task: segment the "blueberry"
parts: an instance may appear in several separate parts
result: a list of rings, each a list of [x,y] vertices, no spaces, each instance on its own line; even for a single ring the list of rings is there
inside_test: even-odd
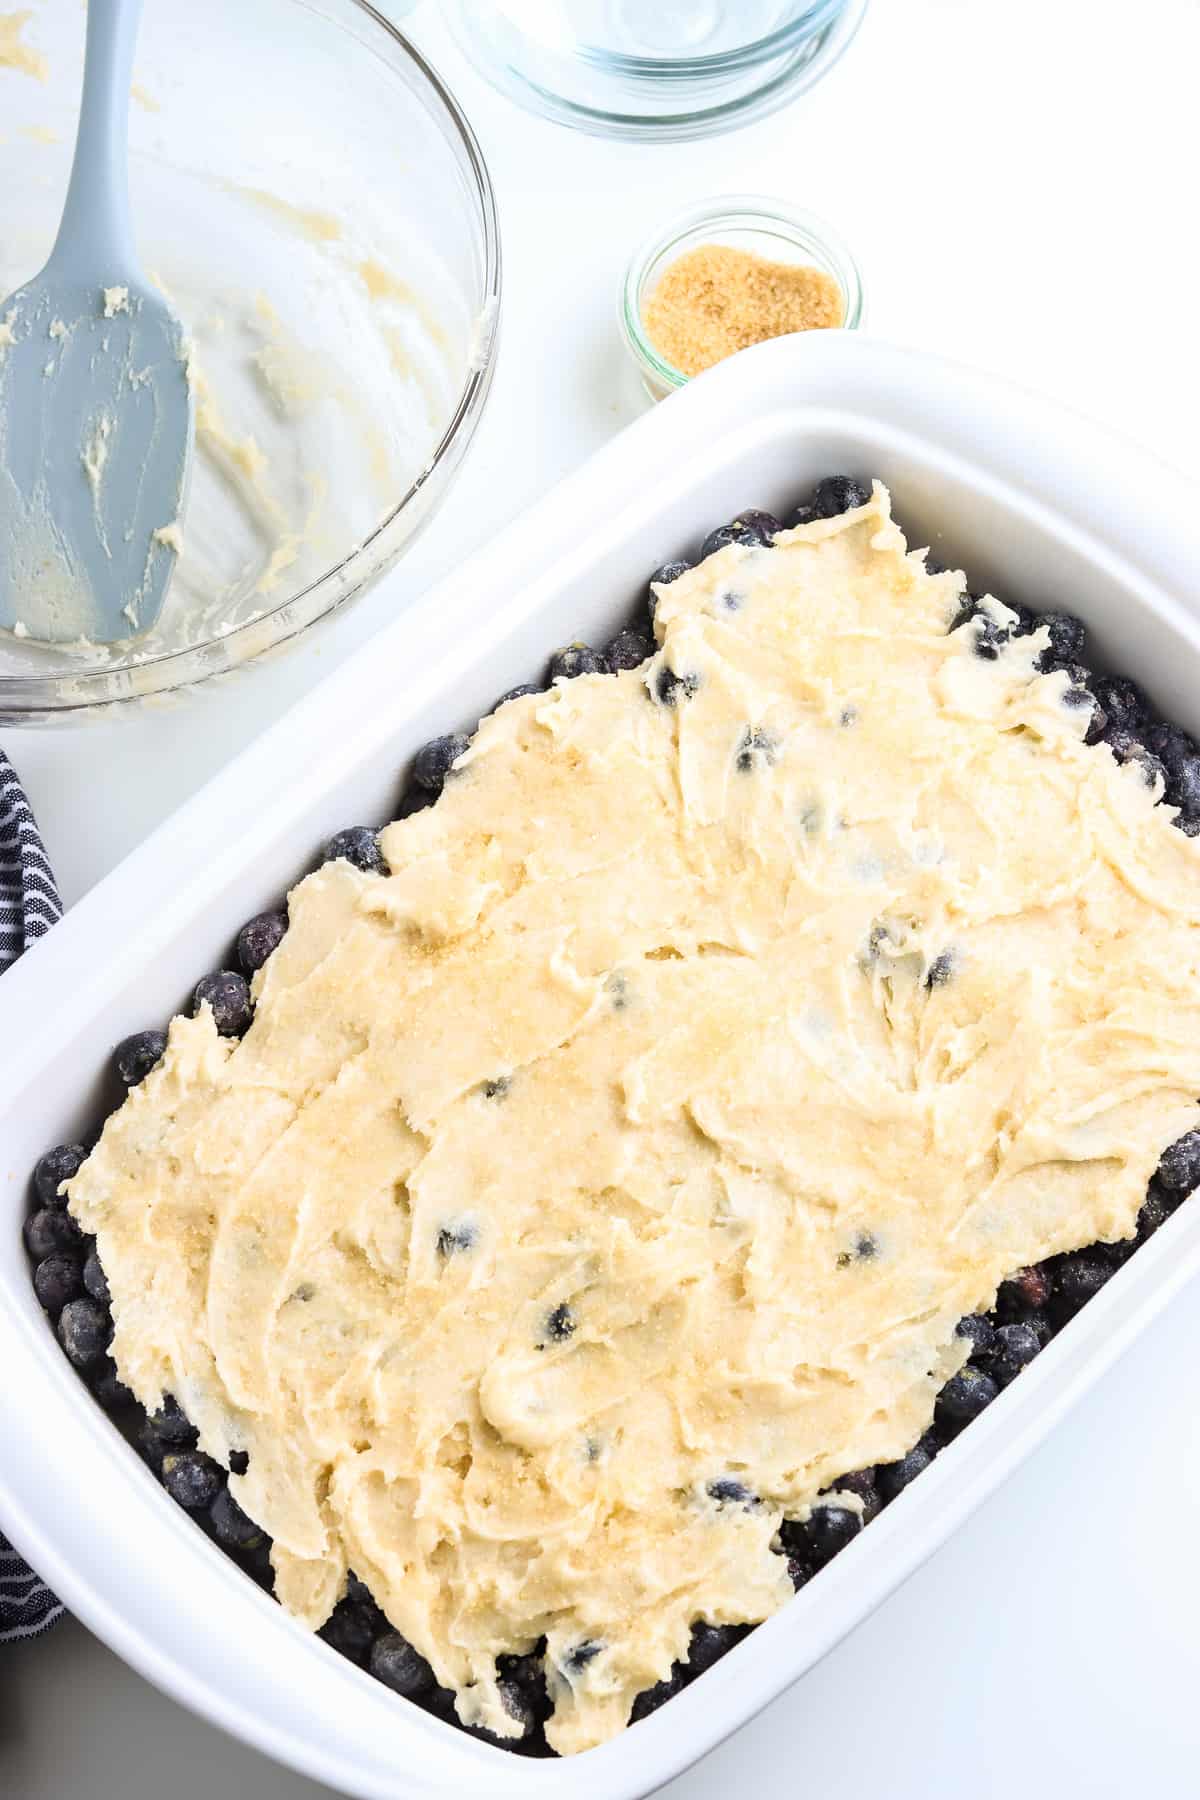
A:
[[[933,576],[941,576],[952,572],[962,577],[963,571],[960,562],[947,562],[944,557],[930,549],[926,551],[925,562],[926,573]]]
[[[159,1410],[149,1416],[148,1425],[163,1445],[175,1448],[194,1446],[199,1435],[172,1394],[164,1394]]]
[[[91,1299],[85,1297],[71,1300],[63,1307],[58,1324],[58,1336],[66,1355],[77,1369],[86,1369],[96,1362],[107,1348],[111,1331],[111,1320],[108,1314]]]
[[[1173,724],[1161,722],[1148,726],[1142,735],[1146,748],[1160,760],[1171,776],[1176,774],[1186,758],[1196,753],[1197,746],[1185,731]]]
[[[246,1515],[226,1487],[222,1486],[210,1506],[209,1517],[215,1538],[226,1548],[244,1552],[255,1549],[263,1536],[259,1526]]]
[[[686,701],[694,696],[700,685],[700,679],[698,675],[691,673],[680,675],[664,664],[659,670],[655,682],[655,693],[660,703],[669,707],[675,707],[681,700]]]
[[[1190,817],[1195,817],[1200,811],[1200,754],[1187,753],[1179,758],[1167,786],[1166,799]]]
[[[1086,633],[1083,623],[1076,616],[1060,611],[1050,611],[1041,615],[1037,623],[1049,630],[1049,646],[1041,653],[1040,666],[1046,671],[1081,662],[1084,654]]]
[[[83,1285],[90,1296],[100,1305],[107,1308],[111,1305],[111,1296],[108,1281],[94,1245],[85,1259],[82,1272]]]
[[[828,1491],[848,1491],[858,1496],[863,1501],[862,1523],[865,1527],[876,1515],[881,1507],[874,1469],[866,1469],[845,1474],[832,1483]]]
[[[1152,788],[1158,780],[1167,786],[1167,775],[1163,763],[1128,731],[1110,727],[1103,734],[1103,739],[1119,764],[1134,764],[1139,770],[1147,786]]]
[[[565,1342],[572,1336],[576,1328],[574,1317],[570,1307],[565,1303],[561,1303],[549,1313],[546,1322],[546,1337],[553,1342]]]
[[[275,1573],[271,1562],[272,1540],[264,1533],[262,1541],[257,1547],[243,1554],[242,1566],[246,1573],[267,1593],[274,1596],[275,1588]]]
[[[564,1671],[569,1675],[581,1670],[600,1653],[603,1646],[598,1640],[585,1639],[570,1647],[563,1657],[562,1664]]]
[[[347,1575],[347,1580],[344,1598],[361,1608],[373,1609],[379,1620],[378,1630],[382,1631],[389,1628],[382,1612],[378,1607],[368,1586],[350,1570]]]
[[[1091,687],[1112,728],[1129,731],[1137,735],[1148,722],[1148,709],[1144,696],[1134,682],[1124,677],[1098,676],[1091,681]]]
[[[871,497],[870,488],[859,480],[842,475],[826,476],[817,483],[812,495],[812,505],[817,516],[824,518],[831,518],[868,503]]]
[[[360,825],[345,828],[330,838],[324,847],[323,862],[345,860],[363,872],[386,875],[390,872],[378,841],[377,833],[371,827]]]
[[[953,951],[947,950],[942,952],[927,966],[923,986],[929,990],[945,985],[950,981],[954,971],[955,959]]]
[[[814,1572],[809,1563],[800,1555],[794,1552],[789,1552],[786,1556],[786,1565],[788,1576],[794,1590],[798,1591],[811,1580]]]
[[[647,597],[650,616],[653,621],[656,605],[656,597],[652,589],[657,586],[668,585],[692,569],[693,564],[685,559],[675,559],[666,562],[658,567],[649,578]]]
[[[748,1634],[749,1627],[742,1625],[714,1625],[706,1621],[700,1620],[692,1624],[689,1652],[686,1660],[689,1672],[693,1677],[709,1669]]]
[[[781,522],[773,515],[757,509],[747,509],[726,524],[710,532],[703,541],[700,552],[701,560],[730,544],[752,547],[765,547],[770,545],[775,535],[783,529]]]
[[[941,1390],[937,1403],[937,1415],[940,1423],[956,1428],[962,1427],[978,1417],[997,1396],[999,1390],[996,1383],[990,1376],[968,1364],[950,1379]]]
[[[534,685],[527,683],[518,685],[506,691],[496,702],[493,711],[498,710],[509,701],[536,694],[543,691]]]
[[[39,1263],[53,1254],[72,1255],[81,1261],[84,1254],[83,1234],[76,1220],[68,1213],[55,1208],[41,1207],[27,1217],[23,1227],[24,1240],[30,1256]]]
[[[1029,1323],[1014,1323],[1000,1327],[996,1335],[997,1341],[996,1353],[991,1360],[990,1371],[999,1385],[1006,1386],[1039,1354],[1044,1345],[1039,1334]]]
[[[228,1460],[229,1472],[236,1476],[241,1476],[247,1473],[250,1461],[248,1453],[244,1450],[236,1449],[229,1452]]]
[[[551,682],[559,678],[572,679],[584,675],[610,673],[609,667],[603,655],[584,644],[577,643],[562,647],[552,655],[548,669],[548,677]]]
[[[1038,623],[1038,619],[1031,609],[1021,603],[1009,600],[1003,603],[1016,615],[1016,623],[1010,628],[1012,637],[1026,636],[1036,629]]]
[[[238,934],[236,942],[236,954],[242,970],[249,977],[263,966],[281,942],[288,929],[288,916],[284,910],[272,910],[258,914],[244,924]]]
[[[474,1227],[466,1222],[453,1226],[443,1227],[439,1230],[436,1241],[437,1253],[444,1258],[472,1249],[477,1241],[477,1233]]]
[[[634,1701],[630,1722],[634,1723],[643,1719],[681,1692],[686,1684],[686,1677],[677,1664],[669,1677],[640,1693]]]
[[[788,1547],[799,1555],[815,1570],[821,1569],[861,1531],[862,1521],[856,1511],[839,1505],[818,1503],[814,1508],[808,1520],[802,1524],[787,1522],[781,1536]]]
[[[748,727],[743,734],[736,756],[736,768],[743,773],[749,773],[761,768],[773,766],[777,758],[778,746],[776,739],[763,729]]]
[[[428,809],[434,804],[437,796],[411,783],[403,791],[397,810],[397,818],[403,819]]]
[[[501,1679],[503,1689],[511,1689],[521,1701],[523,1710],[534,1726],[544,1723],[552,1709],[548,1694],[544,1666],[545,1640],[542,1639],[534,1650],[521,1655],[501,1654],[496,1659],[497,1672]]]
[[[111,1355],[105,1355],[98,1372],[93,1372],[91,1379],[92,1392],[99,1404],[109,1413],[125,1411],[137,1406],[135,1397],[120,1379]]]
[[[46,1257],[38,1263],[33,1276],[33,1284],[38,1301],[47,1312],[57,1315],[66,1304],[79,1296],[83,1287],[80,1265],[75,1257],[55,1253]]]
[[[801,503],[793,508],[785,515],[784,522],[785,529],[792,530],[808,524],[820,516],[811,503]]]
[[[988,1318],[982,1315],[969,1315],[960,1319],[955,1329],[957,1335],[968,1339],[972,1346],[970,1354],[973,1360],[986,1359],[996,1348],[997,1335],[996,1329]]]
[[[655,645],[649,638],[635,629],[627,628],[618,633],[605,647],[604,656],[607,665],[612,671],[631,670],[638,668],[654,654]]]
[[[1193,1129],[1170,1145],[1162,1154],[1156,1173],[1158,1183],[1170,1193],[1182,1196],[1189,1194],[1200,1184],[1200,1129]]]
[[[435,1685],[434,1672],[429,1664],[399,1632],[387,1631],[372,1644],[369,1656],[369,1669],[372,1676],[405,1698],[415,1700],[429,1693]]]
[[[1165,1189],[1156,1181],[1152,1181],[1147,1192],[1147,1197],[1138,1214],[1135,1244],[1139,1246],[1147,1241],[1171,1216],[1181,1196]]]
[[[509,1719],[517,1725],[519,1733],[502,1736],[481,1725],[464,1727],[470,1735],[499,1748],[513,1750],[536,1729],[539,1722],[533,1698],[526,1688],[506,1679],[498,1679],[497,1687],[502,1706]]]
[[[143,1418],[137,1429],[135,1444],[139,1455],[156,1476],[160,1476],[164,1457],[167,1452],[167,1448],[156,1434],[150,1421]]]
[[[253,1013],[247,981],[240,972],[221,970],[202,977],[195,987],[193,998],[193,1012],[198,1015],[205,1003],[210,1007],[218,1034],[224,1037],[241,1037],[250,1025]]]
[[[1072,710],[1087,715],[1083,739],[1086,744],[1093,745],[1105,738],[1109,722],[1107,716],[1096,699],[1089,685],[1089,673],[1080,665],[1065,665],[1070,682],[1063,695],[1063,704]]]
[[[1114,1271],[1126,1262],[1139,1245],[1135,1236],[1119,1240],[1098,1242],[1091,1246],[1092,1252],[1106,1261]]]
[[[702,541],[700,549],[700,561],[732,544],[739,545],[757,544],[757,538],[731,522],[708,533]]]
[[[988,611],[984,610],[979,597],[968,593],[963,597],[958,610],[948,629],[951,634],[968,623],[973,627],[972,646],[975,655],[984,660],[993,661],[997,659],[1000,650],[1008,641],[1010,633],[1008,628],[997,623]]]
[[[199,1450],[171,1450],[163,1458],[161,1476],[164,1487],[171,1498],[182,1507],[195,1511],[206,1510],[211,1507],[224,1483],[225,1473],[216,1461]]]
[[[425,1711],[458,1729],[465,1729],[458,1718],[456,1707],[456,1696],[453,1689],[443,1688],[435,1683],[428,1692],[417,1699],[416,1703]]]
[[[440,794],[457,761],[470,748],[470,739],[465,733],[449,733],[430,740],[417,751],[412,764],[411,777],[419,787],[433,794]]]
[[[982,613],[976,617],[973,649],[975,655],[982,660],[991,661],[997,660],[1000,650],[1007,641],[1008,634],[987,615]]]
[[[1043,1349],[1054,1335],[1054,1327],[1047,1313],[1040,1310],[1028,1312],[1020,1321],[1014,1321],[1028,1327],[1037,1338]]]
[[[497,1656],[496,1665],[498,1674],[513,1685],[531,1692],[545,1692],[546,1685],[543,1659],[545,1652],[545,1640],[541,1639],[534,1650],[520,1654],[502,1653]]]
[[[1060,1321],[1071,1317],[1106,1284],[1113,1274],[1112,1265],[1100,1255],[1084,1252],[1065,1256],[1058,1262],[1054,1278],[1054,1310]]]
[[[768,546],[783,529],[780,519],[772,513],[763,509],[749,508],[740,512],[732,522],[743,530],[757,535],[758,541]]]
[[[922,1438],[904,1457],[893,1463],[880,1466],[877,1472],[877,1482],[880,1494],[885,1503],[893,1499],[930,1465],[934,1458],[935,1451]]]
[[[852,1249],[839,1253],[836,1259],[837,1267],[842,1268],[850,1267],[854,1261],[872,1261],[878,1253],[878,1243],[872,1233],[861,1229],[856,1235]]]
[[[389,1634],[391,1627],[369,1596],[366,1603],[361,1603],[349,1593],[337,1604],[318,1634],[328,1645],[360,1667],[366,1667],[374,1643],[382,1634]]]
[[[504,1075],[499,1075],[484,1082],[482,1091],[485,1098],[491,1100],[504,1099],[511,1089],[511,1077]]]
[[[33,1169],[33,1183],[35,1195],[40,1205],[47,1207],[65,1207],[67,1198],[59,1193],[60,1184],[73,1178],[87,1158],[87,1152],[84,1145],[74,1143],[59,1145],[47,1151],[38,1160]]]
[[[1015,1322],[1023,1319],[1027,1313],[1040,1310],[1045,1307],[1050,1297],[1051,1289],[1050,1275],[1042,1265],[1033,1265],[1018,1270],[1001,1284],[998,1292],[995,1312],[1001,1322]]]
[[[113,1052],[113,1061],[118,1077],[128,1087],[132,1088],[141,1082],[162,1058],[167,1046],[167,1032],[154,1029],[132,1034],[118,1043]]]
[[[758,1503],[751,1489],[742,1481],[732,1476],[717,1477],[708,1483],[706,1489],[708,1496],[719,1504],[754,1506]]]

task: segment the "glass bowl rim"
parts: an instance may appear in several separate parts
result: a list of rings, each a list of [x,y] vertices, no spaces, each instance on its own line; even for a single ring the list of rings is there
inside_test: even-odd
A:
[[[600,45],[577,43],[570,52],[581,62],[621,77],[669,78],[678,75],[710,77],[735,72],[787,51],[797,39],[812,35],[826,27],[848,0],[809,0],[803,11],[791,20],[746,43],[727,50],[693,56],[632,54],[609,51]],[[524,36],[538,41],[535,34],[524,32]]]
[[[620,141],[679,142],[707,138],[759,120],[809,91],[839,62],[857,34],[871,0],[820,0],[793,22],[737,50],[688,59],[618,58],[594,46],[589,54],[574,53],[577,61],[592,71],[606,70],[620,81],[650,80],[685,89],[776,61],[811,44],[814,50],[798,67],[788,65],[750,93],[690,106],[680,104],[651,113],[627,112],[599,103],[587,105],[536,81],[514,63],[499,64],[476,49],[469,0],[449,0],[444,12],[452,36],[473,67],[494,89],[529,112],[568,128]]]
[[[670,392],[680,389],[692,378],[678,369],[655,348],[644,329],[641,307],[643,285],[650,269],[686,239],[704,230],[765,229],[805,250],[817,248],[830,265],[844,296],[845,314],[839,330],[859,330],[865,322],[866,306],[861,267],[838,232],[821,216],[776,198],[759,194],[735,193],[713,196],[682,209],[638,244],[629,261],[620,290],[619,321],[625,343],[644,377]]]
[[[473,229],[481,236],[483,298],[477,313],[466,374],[452,412],[436,444],[404,491],[366,537],[359,539],[345,555],[296,592],[232,630],[201,642],[110,667],[0,674],[0,721],[32,724],[38,715],[84,713],[98,706],[119,707],[181,689],[252,662],[299,635],[357,593],[363,583],[354,579],[356,564],[369,560],[370,549],[410,506],[453,451],[465,451],[476,426],[493,376],[500,313],[502,264],[498,212],[494,187],[477,136],[452,92],[416,44],[368,0],[348,0],[371,26],[388,36],[414,70],[434,102],[433,117],[451,128],[451,149],[469,182]],[[255,645],[239,657],[238,643]],[[221,662],[213,664],[214,650],[221,652]]]

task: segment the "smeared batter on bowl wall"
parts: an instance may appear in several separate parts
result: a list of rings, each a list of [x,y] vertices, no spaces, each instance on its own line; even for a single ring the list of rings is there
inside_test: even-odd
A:
[[[87,594],[57,612],[78,618],[79,638],[52,653],[83,670],[154,658],[226,634],[262,616],[321,577],[370,537],[427,467],[455,406],[471,356],[472,324],[451,274],[422,241],[378,240],[361,219],[298,206],[265,190],[202,179],[150,158],[141,166],[140,218],[152,278],[183,320],[197,419],[188,504],[177,524],[179,560],[162,613],[154,628],[116,647],[90,642]],[[15,188],[15,211],[0,251],[0,294],[16,288],[39,265],[40,186],[31,178]],[[46,330],[47,378],[53,379],[67,344],[67,326],[54,320]],[[31,669],[41,664],[39,620],[30,608],[22,655]],[[100,301],[107,318],[129,305],[124,289],[112,285]],[[69,145],[44,153],[46,170],[66,169]],[[15,319],[0,318],[0,361]],[[131,367],[131,386],[145,377]]]
[[[758,1621],[791,1595],[775,1533],[843,1472],[899,1457],[930,1423],[935,1394],[968,1351],[955,1322],[990,1305],[1005,1275],[1056,1252],[1129,1235],[1161,1150],[1194,1123],[1200,1083],[1200,855],[1135,767],[1087,745],[1065,673],[1037,673],[1045,629],[979,656],[974,625],[948,633],[959,585],[908,555],[879,486],[869,506],[783,534],[772,550],[729,546],[659,591],[653,663],[509,702],[483,724],[436,807],[386,829],[387,877],[331,863],[292,892],[290,931],[256,980],[257,1017],[241,1043],[219,1038],[209,1012],[172,1024],[168,1054],[113,1118],[70,1190],[72,1210],[97,1241],[113,1294],[116,1364],[143,1404],[174,1392],[214,1456],[250,1453],[230,1491],[272,1536],[279,1598],[313,1627],[326,1619],[352,1566],[473,1721],[509,1733],[494,1660],[546,1637],[553,1748],[579,1752],[621,1729],[635,1697],[686,1655],[691,1621]]]

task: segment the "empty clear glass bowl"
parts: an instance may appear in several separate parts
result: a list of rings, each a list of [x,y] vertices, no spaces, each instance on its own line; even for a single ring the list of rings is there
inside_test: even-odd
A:
[[[144,265],[170,293],[191,338],[198,432],[179,563],[160,622],[142,637],[116,645],[45,645],[0,632],[0,719],[28,721],[158,695],[228,670],[300,634],[376,580],[438,507],[476,427],[491,381],[498,318],[500,259],[494,192],[474,135],[452,96],[418,52],[365,0],[157,0],[144,11],[131,108],[131,181],[135,224]],[[61,0],[32,0],[22,39],[43,65],[0,68],[0,189],[5,196],[0,296],[41,267],[55,231],[70,161],[82,65],[84,11]]]
[[[655,140],[696,138],[718,132],[772,111],[817,82],[838,59],[858,29],[868,0],[448,0],[446,11],[462,49],[491,83],[522,106],[562,123],[603,135]]]

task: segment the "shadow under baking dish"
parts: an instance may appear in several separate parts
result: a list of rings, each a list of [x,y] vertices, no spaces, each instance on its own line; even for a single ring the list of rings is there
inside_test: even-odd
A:
[[[85,1132],[113,1098],[98,1074],[116,1038],[183,1007],[198,970],[223,963],[235,924],[273,903],[311,864],[313,845],[348,821],[387,817],[395,808],[396,773],[424,740],[450,727],[468,729],[558,641],[607,641],[655,566],[731,511],[750,504],[781,510],[829,469],[875,471],[891,488],[910,534],[996,592],[1082,615],[1096,667],[1133,670],[1166,715],[1200,731],[1200,523],[1193,487],[1141,451],[1021,389],[938,358],[853,334],[826,332],[774,341],[729,360],[635,423],[332,675],[133,853],[0,982],[0,1073],[9,1228],[0,1233],[0,1431],[8,1448],[0,1468],[3,1527],[83,1622],[152,1682],[268,1754],[363,1800],[528,1800],[634,1800],[662,1786],[781,1693],[894,1590],[1021,1461],[1200,1268],[1200,1208],[1183,1206],[966,1432],[783,1610],[643,1724],[577,1759],[536,1761],[505,1754],[404,1705],[289,1619],[165,1499],[65,1364],[32,1295],[19,1233],[30,1167],[47,1144]]]

